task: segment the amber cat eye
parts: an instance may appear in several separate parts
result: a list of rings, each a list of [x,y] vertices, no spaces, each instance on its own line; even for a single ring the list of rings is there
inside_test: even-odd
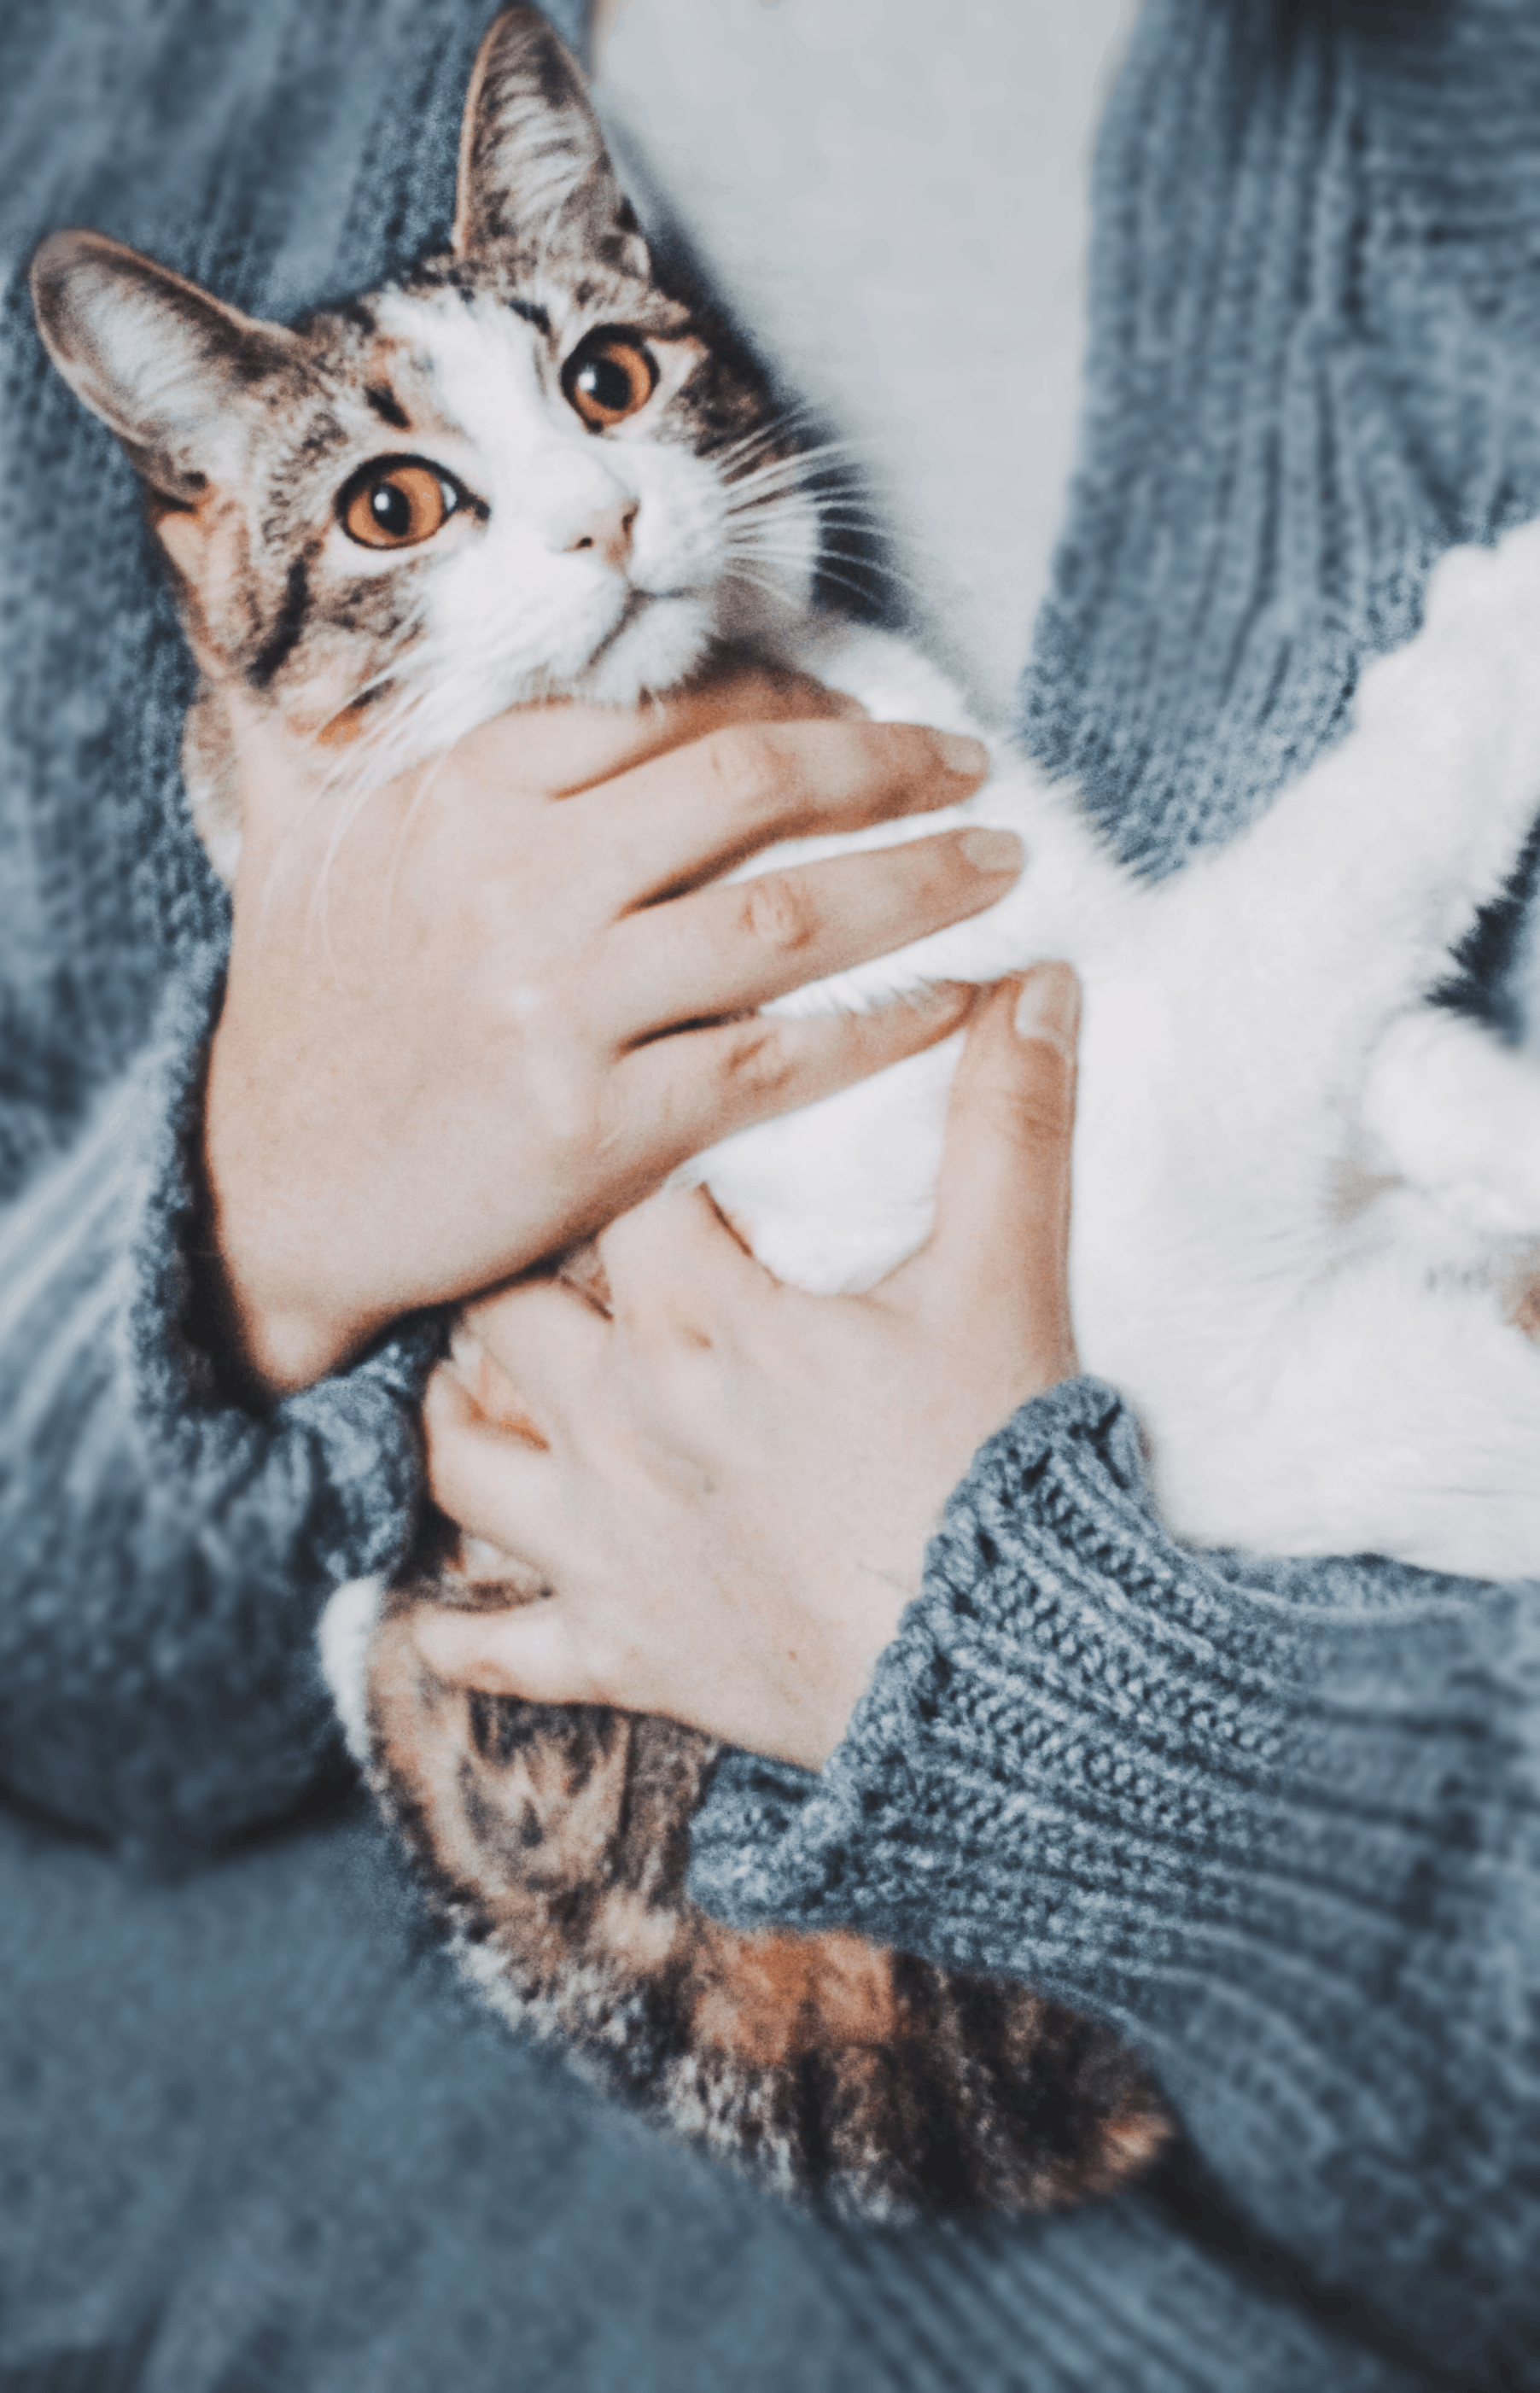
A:
[[[604,430],[639,411],[651,396],[658,380],[656,362],[640,336],[622,328],[604,327],[587,334],[567,360],[562,373],[562,388],[570,404],[590,429]]]
[[[459,507],[463,496],[457,485],[435,466],[418,458],[388,458],[373,460],[351,477],[338,497],[337,510],[346,534],[360,544],[376,549],[395,549],[416,545],[432,537]]]

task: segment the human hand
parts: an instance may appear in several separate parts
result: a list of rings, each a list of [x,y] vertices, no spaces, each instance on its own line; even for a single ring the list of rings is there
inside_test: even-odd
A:
[[[474,1306],[425,1402],[431,1486],[437,1504],[465,1530],[514,1557],[552,1590],[547,1599],[499,1612],[422,1607],[413,1630],[426,1663],[444,1680],[536,1701],[601,1703],[670,1717],[737,1745],[816,1768],[829,1757],[920,1576],[926,1544],[977,1446],[1023,1403],[1076,1370],[1066,1278],[1078,989],[1067,966],[1048,964],[994,992],[973,1020],[955,1085],[934,1230],[925,1249],[867,1295],[815,1298],[781,1286],[746,1253],[700,1191],[663,1193],[608,1227],[597,1243],[608,1285],[607,1313],[556,1279],[527,1283]]]
[[[1021,868],[1018,846],[966,830],[725,885],[702,885],[773,841],[958,804],[987,770],[984,748],[912,726],[871,724],[810,683],[751,671],[633,714],[559,704],[506,716],[372,795],[343,835],[320,758],[259,709],[231,700],[245,816],[227,1000],[210,1055],[204,1161],[230,1336],[253,1378],[270,1392],[308,1385],[410,1310],[461,1300],[525,1270],[632,1207],[690,1155],[747,1123],[803,1105],[946,1036],[964,1015],[970,991],[859,1016],[761,1020],[752,1009],[803,983],[906,943],[997,901]]]

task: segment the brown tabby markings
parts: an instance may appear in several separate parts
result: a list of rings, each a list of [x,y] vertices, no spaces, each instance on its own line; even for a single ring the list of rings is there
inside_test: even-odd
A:
[[[456,1551],[438,1568],[424,1552],[417,1577],[390,1595],[369,1657],[370,1780],[475,1982],[503,2017],[568,2044],[583,2070],[672,2128],[777,2187],[883,2218],[938,2203],[1041,2210],[1112,2190],[1148,2164],[1169,2132],[1157,2099],[1116,2038],[1019,1986],[949,1973],[842,1932],[739,1934],[702,1915],[685,1892],[690,1826],[717,1753],[704,1737],[665,1720],[463,1694],[426,1671],[410,1634],[419,1600],[504,1604],[531,1599],[505,1559]],[[62,235],[44,246],[33,272],[39,322],[60,368],[118,433],[144,477],[202,677],[183,751],[199,828],[227,878],[239,847],[240,808],[222,693],[243,686],[309,739],[346,746],[389,711],[389,675],[424,623],[435,543],[401,553],[388,571],[354,569],[332,537],[338,490],[358,464],[403,445],[430,456],[449,424],[428,361],[364,299],[316,316],[296,331],[254,322],[97,235]],[[708,457],[750,432],[755,467],[790,454],[760,376],[726,338],[660,285],[607,159],[576,66],[539,16],[512,8],[484,41],[466,110],[452,253],[424,267],[402,293],[448,318],[489,298],[530,328],[536,373],[559,415],[561,360],[596,325],[631,326],[681,370],[647,436]],[[177,347],[182,369],[163,386],[142,365],[160,347]],[[760,485],[772,507],[791,485],[784,477]]]
[[[452,1932],[465,1970],[509,2021],[567,2043],[588,2076],[785,2192],[817,2196],[861,2216],[894,2219],[936,2205],[1046,2210],[1112,2190],[1147,2164],[1166,2141],[1169,2124],[1146,2082],[1115,2037],[1014,1984],[972,1979],[876,1947],[853,1933],[738,1933],[701,1914],[685,1892],[689,1822],[702,1797],[718,1748],[672,1722],[597,1709],[547,1707],[450,1689],[425,1668],[410,1633],[418,1599],[486,1603],[497,1591],[450,1571],[393,1592],[371,1654],[371,1785],[405,1840],[437,1915]]]

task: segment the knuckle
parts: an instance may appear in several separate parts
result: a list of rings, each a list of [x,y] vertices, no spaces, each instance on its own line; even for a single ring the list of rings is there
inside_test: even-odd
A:
[[[546,1144],[563,1155],[580,1156],[592,1153],[600,1144],[604,1128],[604,1109],[600,1089],[585,1057],[559,1044],[527,1066],[526,1091],[533,1116],[541,1124]]]
[[[787,759],[773,736],[758,726],[738,725],[711,734],[704,743],[704,761],[718,801],[734,815],[756,820],[773,809],[787,782]]]
[[[739,924],[743,935],[777,953],[795,953],[812,943],[818,930],[818,910],[815,897],[805,882],[782,872],[770,872],[741,884],[738,896]]]
[[[755,1101],[785,1093],[795,1076],[795,1060],[783,1031],[772,1023],[757,1020],[745,1027],[727,1051],[724,1071],[728,1087],[743,1100]]]
[[[1016,1110],[1016,1139],[1024,1151],[1040,1153],[1044,1148],[1060,1146],[1066,1141],[1070,1127],[1068,1109],[1063,1104],[1049,1101],[1039,1104],[1029,1103]]]
[[[980,1092],[978,1104],[986,1127],[995,1135],[1029,1152],[1066,1141],[1073,1126],[1074,1102],[1073,1076],[1066,1060],[1045,1043],[1038,1041],[1014,1088],[997,1085]]]

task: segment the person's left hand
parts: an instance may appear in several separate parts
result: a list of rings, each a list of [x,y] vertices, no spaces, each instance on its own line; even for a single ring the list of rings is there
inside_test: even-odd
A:
[[[446,1680],[537,1701],[597,1703],[671,1717],[733,1744],[816,1768],[829,1757],[920,1576],[925,1547],[977,1446],[1024,1402],[1076,1369],[1065,1279],[1078,989],[1067,967],[1045,964],[979,1008],[955,1085],[934,1232],[923,1250],[866,1296],[819,1299],[783,1287],[749,1256],[701,1192],[665,1191],[616,1222],[597,1241],[609,1288],[607,1311],[552,1278],[522,1283],[470,1309],[451,1362],[436,1373],[424,1406],[432,1493],[449,1517],[535,1572],[550,1596],[498,1613],[424,1606],[414,1630],[424,1661]]]

